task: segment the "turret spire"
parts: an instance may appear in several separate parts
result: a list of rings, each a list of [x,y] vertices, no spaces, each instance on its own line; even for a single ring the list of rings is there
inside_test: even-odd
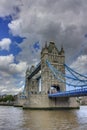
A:
[[[61,53],[64,53],[63,44],[61,47]]]
[[[47,48],[47,40],[45,43],[45,48]]]

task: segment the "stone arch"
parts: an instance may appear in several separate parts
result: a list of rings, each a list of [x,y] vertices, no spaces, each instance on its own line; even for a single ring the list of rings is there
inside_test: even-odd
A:
[[[51,86],[51,92],[53,93],[60,92],[60,86],[55,84]]]
[[[51,86],[53,87],[58,91],[60,91],[60,87],[57,83],[57,85],[55,84]]]

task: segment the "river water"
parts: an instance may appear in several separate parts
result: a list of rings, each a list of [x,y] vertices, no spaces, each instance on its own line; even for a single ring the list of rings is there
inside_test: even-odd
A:
[[[53,111],[33,110],[23,110],[22,108],[18,108],[9,106],[0,106],[0,130],[87,130],[87,106],[81,106],[80,109],[76,110],[57,110]]]

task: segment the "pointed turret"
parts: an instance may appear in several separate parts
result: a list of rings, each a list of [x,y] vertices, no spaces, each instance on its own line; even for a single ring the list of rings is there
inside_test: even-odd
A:
[[[64,49],[62,44],[60,54],[64,54]]]
[[[33,64],[30,69],[30,73],[32,73],[35,67]]]
[[[42,49],[41,54],[42,55],[44,53],[48,53],[48,49],[47,42],[46,40],[45,45]]]
[[[45,42],[45,45],[43,49],[42,47],[41,56],[41,58],[44,54],[48,54],[48,49],[47,42]]]
[[[30,73],[29,66],[26,71],[26,77],[28,77]]]
[[[50,41],[48,48],[48,52],[51,53],[52,53],[53,49],[55,49],[58,53],[58,50],[54,42],[52,41]]]
[[[47,50],[47,40],[45,43],[45,47]]]

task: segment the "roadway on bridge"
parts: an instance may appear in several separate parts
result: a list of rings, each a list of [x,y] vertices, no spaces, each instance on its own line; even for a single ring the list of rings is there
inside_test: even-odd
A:
[[[53,93],[48,94],[48,97],[54,97],[52,98],[59,97],[74,97],[87,96],[87,88],[81,88],[83,89],[78,89],[69,91],[65,91],[61,92]]]

